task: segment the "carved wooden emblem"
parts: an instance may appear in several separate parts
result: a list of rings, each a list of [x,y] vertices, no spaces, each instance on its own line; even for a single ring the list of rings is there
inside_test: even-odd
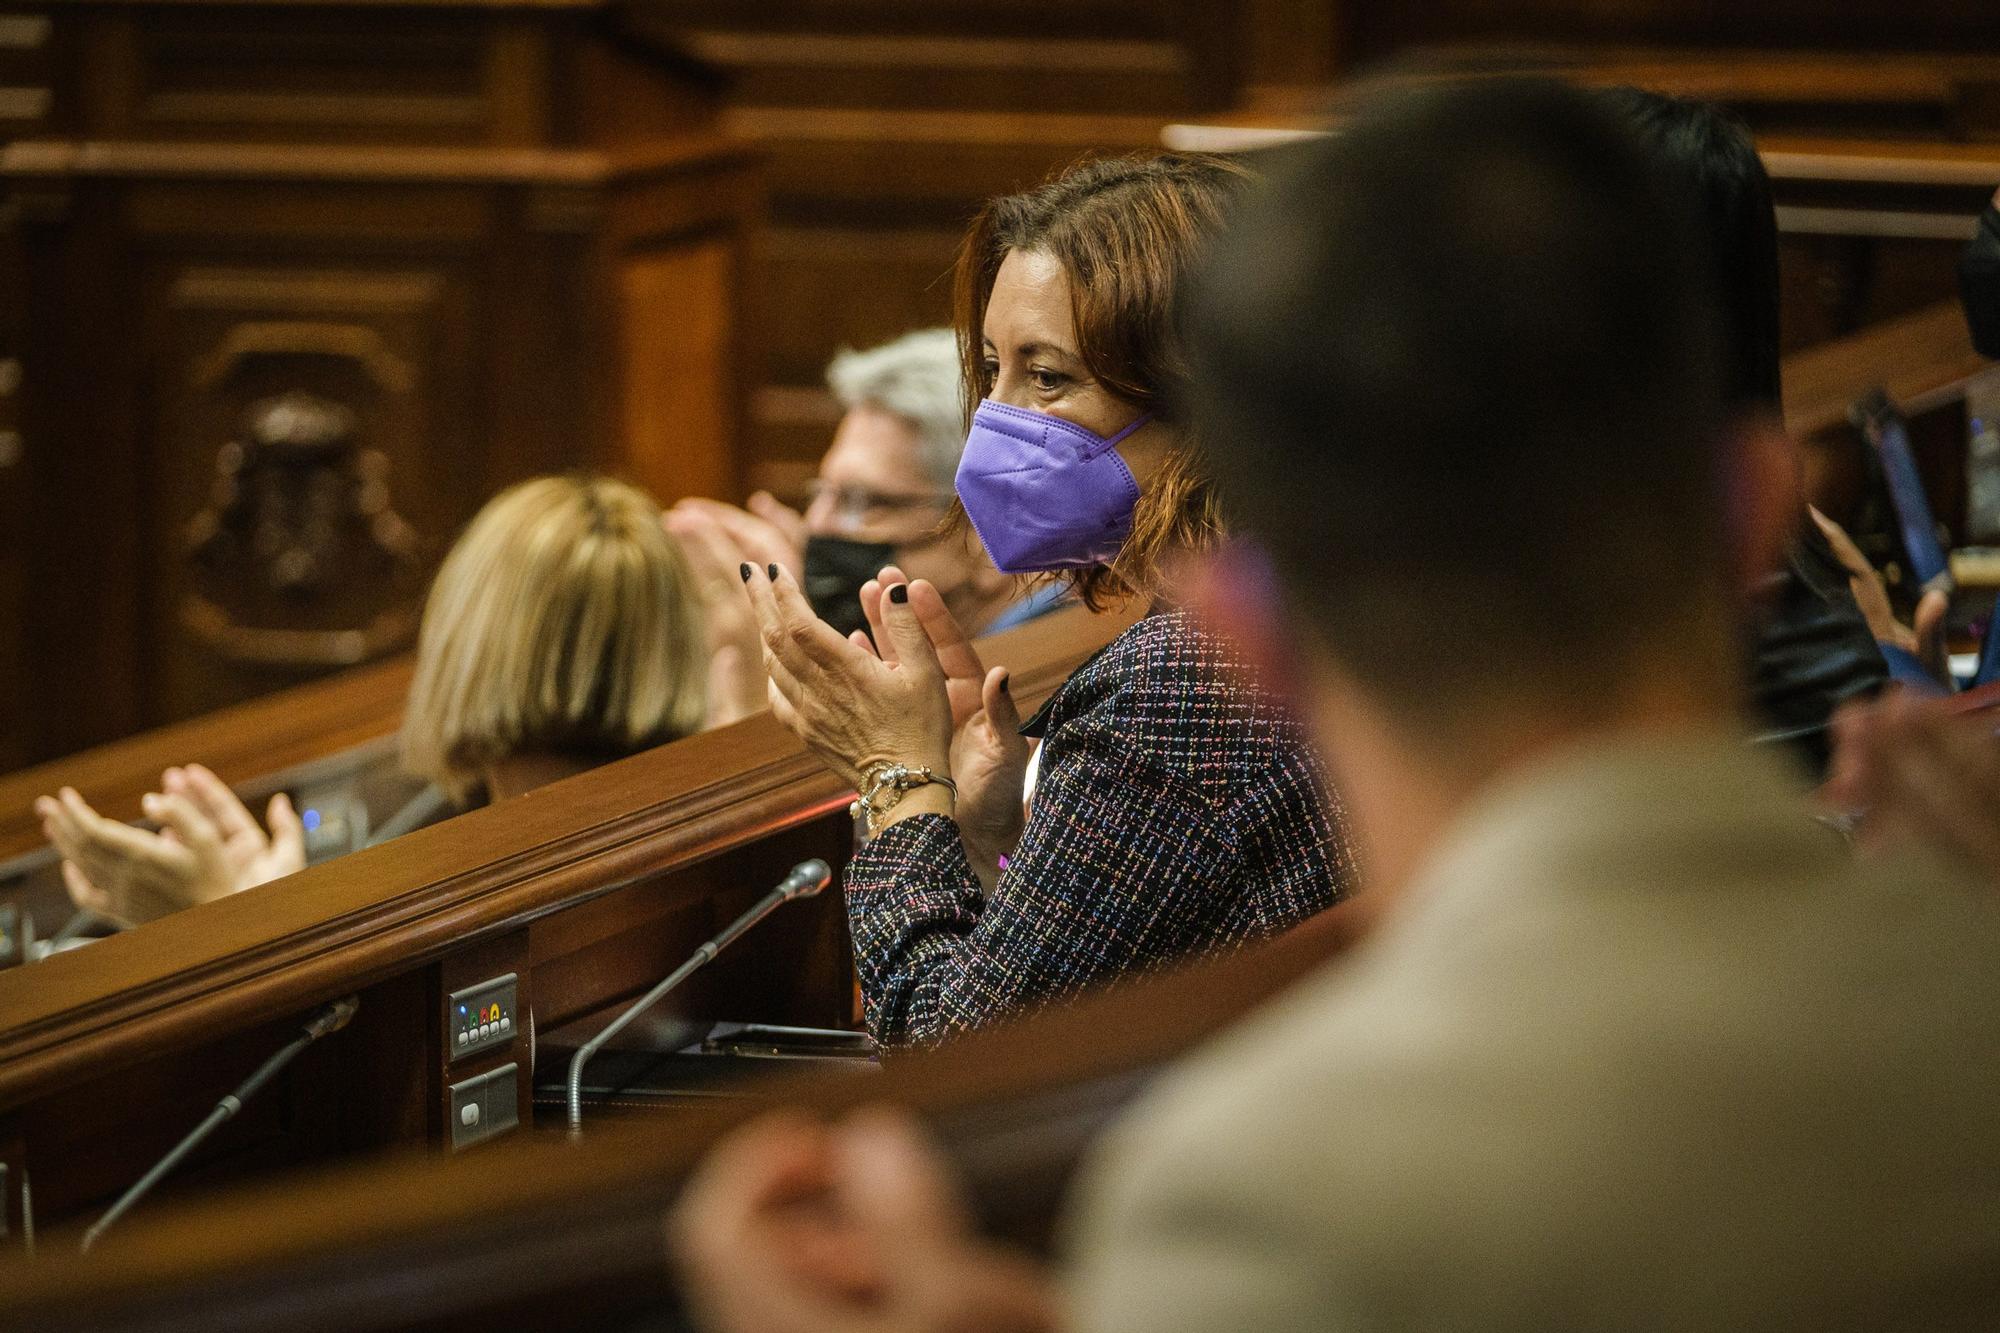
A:
[[[301,389],[252,401],[243,414],[239,436],[218,450],[209,504],[188,524],[187,543],[194,567],[181,619],[196,638],[229,660],[324,668],[361,662],[401,647],[415,635],[422,569],[419,540],[390,504],[387,456],[358,446],[356,413],[340,402]]]

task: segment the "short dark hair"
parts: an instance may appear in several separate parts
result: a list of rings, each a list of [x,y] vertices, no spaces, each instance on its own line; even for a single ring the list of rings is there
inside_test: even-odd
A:
[[[1639,654],[1726,615],[1729,558],[1719,445],[1724,416],[1711,279],[1681,198],[1666,187],[1629,129],[1591,95],[1554,84],[1509,80],[1396,94],[1367,106],[1339,133],[1308,147],[1238,219],[1197,284],[1188,322],[1197,403],[1227,515],[1271,558],[1293,620],[1336,662],[1410,721],[1462,719],[1498,694],[1585,698]]]
[[[1605,103],[1630,124],[1675,187],[1689,192],[1692,207],[1703,222],[1717,284],[1725,336],[1725,391],[1733,405],[1778,410],[1781,405],[1780,288],[1777,227],[1769,177],[1744,123],[1716,104],[1629,87],[1604,90]]]

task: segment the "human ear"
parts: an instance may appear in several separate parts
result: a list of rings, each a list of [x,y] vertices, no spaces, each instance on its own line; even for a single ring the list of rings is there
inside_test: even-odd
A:
[[[1724,470],[1722,483],[1732,570],[1738,588],[1753,589],[1782,564],[1785,552],[1804,509],[1802,456],[1796,443],[1773,414],[1759,413],[1744,416],[1729,424],[1721,453]]]
[[[1142,492],[1150,492],[1154,480],[1181,446],[1181,433],[1173,424],[1155,417],[1118,442],[1115,448]]]
[[[1284,608],[1282,593],[1269,558],[1262,548],[1247,539],[1238,538],[1189,557],[1175,580],[1182,601],[1210,631],[1230,644],[1255,674],[1261,686],[1282,697],[1297,701],[1302,683],[1302,663],[1295,636]]]

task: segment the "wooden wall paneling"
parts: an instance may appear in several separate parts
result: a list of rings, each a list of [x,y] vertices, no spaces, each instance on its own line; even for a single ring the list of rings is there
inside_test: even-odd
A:
[[[1252,7],[1241,4],[1217,5],[1204,0],[1169,0],[1163,14],[1170,40],[1181,55],[1183,71],[1181,95],[1186,106],[1221,110],[1241,103],[1247,96],[1247,85],[1255,70],[1253,47],[1259,15]],[[1291,34],[1295,42],[1314,45],[1325,40],[1316,23],[1319,15],[1307,10],[1290,16],[1303,24]],[[1112,109],[1123,110],[1130,103]]]
[[[8,13],[0,16],[0,142],[49,131],[55,111],[56,85],[62,67],[55,27],[46,15],[31,13]]]
[[[470,503],[446,538],[448,545],[485,499],[508,485],[536,475],[585,467],[598,458],[605,438],[599,416],[601,391],[595,351],[599,334],[591,292],[594,237],[605,207],[601,190],[590,184],[527,184],[496,190],[491,199],[492,215],[479,258],[478,318],[484,359],[477,368],[476,404],[467,419],[470,435],[456,459],[439,459],[449,475],[439,479]]]
[[[482,56],[481,96],[488,110],[484,123],[485,141],[495,145],[530,145],[550,141],[572,143],[557,126],[557,90],[555,85],[557,50],[566,31],[558,31],[543,18],[530,14],[514,13],[496,15],[486,19]]]
[[[495,98],[519,97],[522,88],[494,89],[486,80],[489,51],[501,44],[499,31],[472,11],[412,10],[398,16],[395,42],[383,42],[380,19],[357,7],[286,6],[281,15],[257,6],[151,6],[129,30],[130,101],[119,109],[118,132],[148,138],[247,141],[391,142],[478,143],[493,138],[491,127],[505,123]]]
[[[1780,237],[1781,334],[1785,352],[1796,352],[1957,297],[1957,258],[2000,179],[2000,156],[1990,144],[1942,138],[1911,140],[1772,133],[1756,136],[1771,181]],[[1323,132],[1368,87],[1392,85],[1402,76],[1392,74],[1205,121],[1170,125],[1162,136],[1168,147],[1250,153]],[[1588,85],[1619,82],[1628,75],[1646,86],[1661,86],[1629,67],[1578,56],[1572,65],[1487,51],[1485,73],[1520,67],[1558,74]],[[1729,82],[1703,89],[1727,100]],[[1726,62],[1720,74],[1733,74],[1737,66]]]
[[[636,164],[618,177],[610,193],[594,284],[607,306],[598,372],[614,400],[606,438],[617,467],[666,504],[686,496],[737,496],[742,494],[744,425],[752,367],[762,352],[747,311],[749,271],[764,200],[755,153],[739,145],[693,163]]]
[[[39,9],[57,65],[43,137],[0,148],[9,197],[42,213],[23,222],[36,276],[26,303],[40,360],[63,363],[23,402],[55,455],[40,522],[54,534],[26,574],[50,593],[27,635],[38,674],[22,692],[50,698],[15,753],[36,760],[390,651],[409,641],[421,589],[443,548],[490,491],[530,474],[622,459],[627,418],[647,423],[652,472],[660,473],[657,416],[691,421],[689,486],[733,491],[741,394],[740,235],[755,197],[731,179],[747,156],[711,132],[714,76],[587,0],[558,4],[102,3]],[[614,226],[614,194],[642,198],[661,250],[700,230],[730,236],[729,264],[676,254],[689,272],[652,274],[683,306],[672,356],[679,377],[646,380],[657,413],[624,412],[617,355],[628,320],[605,277],[601,229]],[[268,486],[229,467],[250,405],[308,392],[282,419],[348,440],[247,451],[291,463]],[[238,548],[188,569],[189,522],[210,530],[234,517],[234,535],[316,525],[320,540],[275,539],[279,551],[244,560]],[[318,512],[345,487],[346,521]],[[9,70],[0,24],[0,113]],[[209,502],[233,484],[235,504]]]
[[[491,285],[476,261],[501,231],[490,189],[417,187],[368,193],[335,181],[224,185],[143,180],[132,187],[135,239],[148,269],[147,300],[154,323],[149,430],[158,487],[151,513],[150,641],[159,657],[149,678],[148,717],[180,718],[409,646],[429,574],[459,528],[502,476],[488,470],[488,443],[498,432],[476,370],[535,323],[482,318],[478,306]],[[312,433],[331,419],[348,421],[329,443],[257,438],[274,430]]]
[[[413,644],[418,610],[429,573],[477,495],[454,483],[449,460],[476,458],[480,410],[465,369],[478,363],[471,281],[461,257],[365,253],[365,246],[296,246],[252,260],[207,240],[196,247],[165,241],[152,258],[156,361],[148,436],[152,443],[151,640],[160,647],[148,712],[162,719],[187,717],[310,674],[380,658]]]
[[[763,247],[763,261],[755,288],[757,317],[769,341],[769,372],[778,384],[819,388],[832,350],[869,347],[915,328],[950,324],[952,269],[967,217],[947,226],[925,225],[922,215],[913,209],[878,226],[857,218],[844,225],[792,221],[772,227]],[[791,315],[797,311],[818,312],[811,322]],[[818,444],[823,449],[831,433]]]
[[[0,1171],[4,1171],[4,1180],[0,1180],[0,1258],[28,1254],[28,1213],[32,1185],[26,1185],[26,1149],[14,1116],[0,1116]]]
[[[1957,261],[1980,213],[2000,180],[2000,156],[1986,146],[1934,140],[1911,143],[1766,135],[1758,140],[1772,179],[1780,230],[1783,333],[1786,351],[1798,351],[1829,339],[1844,337],[1957,296]]]
[[[623,462],[633,477],[664,504],[688,496],[732,496],[739,493],[736,461],[729,446],[736,429],[735,387],[730,374],[731,349],[737,336],[729,294],[737,282],[734,249],[726,236],[622,253],[618,261],[617,298],[619,311]]]
[[[827,218],[846,224],[877,209],[919,207],[923,222],[933,226],[967,218],[991,196],[1035,185],[1058,169],[1095,154],[1158,148],[1160,129],[1174,117],[1166,110],[1090,116],[1054,110],[982,114],[948,109],[899,112],[738,107],[725,112],[724,126],[760,145],[769,156],[774,218],[793,221]]]
[[[1156,36],[1133,34],[1095,38],[1066,33],[1064,40],[972,32],[945,34],[879,32],[853,35],[736,30],[688,32],[683,39],[691,54],[734,73],[732,96],[749,105],[881,109],[949,107],[996,111],[1057,107],[1087,113],[1115,113],[1131,107],[1216,105],[1200,89],[1194,55],[1188,46]]]
[[[298,1066],[289,1095],[293,1117],[312,1127],[316,1141],[301,1148],[331,1159],[366,1157],[415,1144],[437,1145],[443,1138],[441,1087],[435,1072],[440,1031],[437,1024],[438,997],[450,989],[443,981],[444,962],[412,969],[359,991],[359,1005],[347,1029],[320,1044],[326,1058]]]
[[[1253,105],[1278,93],[1325,87],[1343,70],[1347,57],[1347,42],[1342,21],[1351,5],[1334,0],[1252,0],[1242,8],[1246,47],[1242,58],[1246,100]]]
[[[24,569],[31,596],[21,625],[30,674],[23,698],[33,702],[24,723],[30,758],[73,749],[135,731],[144,721],[143,694],[150,664],[143,637],[145,469],[140,447],[137,387],[140,348],[126,319],[134,269],[119,242],[117,193],[99,182],[40,184],[20,198],[22,250],[28,276],[23,355],[21,480],[30,495]],[[102,320],[62,319],[57,312],[78,308],[103,312]]]
[[[566,26],[554,56],[556,77],[553,131],[556,141],[614,150],[658,142],[676,135],[713,133],[716,105],[728,83],[723,73],[688,52],[673,25],[663,22],[662,5],[650,3],[602,7]]]
[[[1415,5],[1375,0],[1345,6],[1349,42],[1357,60],[1377,59],[1416,46],[1480,43],[1642,44],[1686,47],[1842,49],[1882,51],[1902,49],[1965,50],[2000,46],[2000,18],[1981,0],[1853,0],[1833,7],[1806,0],[1757,0],[1753,3],[1689,4],[1682,0],[1635,0],[1610,6],[1593,0],[1449,0],[1445,3]]]
[[[220,1099],[293,1036],[298,1023],[289,1015],[251,1027],[198,1062],[158,1055],[136,1067],[90,1080],[24,1109],[21,1119],[32,1178],[38,1243],[54,1248],[73,1248],[81,1229],[138,1177],[131,1164],[145,1164],[164,1156]],[[204,1176],[232,1165],[273,1167],[296,1158],[290,1150],[285,1088],[275,1087],[254,1100],[197,1151],[159,1196],[164,1200],[199,1192]],[[134,1105],[147,1108],[144,1117],[131,1117]],[[305,1055],[326,1059],[325,1049],[308,1051]]]
[[[71,52],[74,73],[61,90],[74,100],[69,105],[65,132],[86,138],[117,139],[132,135],[141,81],[141,14],[132,7],[105,6],[85,8],[74,23],[75,39]],[[64,22],[58,26],[67,30],[73,26]]]
[[[870,36],[893,33],[1030,37],[1060,29],[1064,35],[1089,40],[1170,36],[1176,0],[1016,0],[1008,5],[982,0],[769,0],[750,10],[732,0],[653,0],[646,9],[673,33],[740,31],[758,34],[790,34],[808,38]]]
[[[1781,323],[1784,351],[1796,353],[1927,308],[1955,294],[1957,265],[1964,241],[1787,230],[1780,237]],[[1973,219],[1963,220],[1969,238]]]
[[[26,332],[22,318],[27,277],[17,231],[10,220],[0,219],[0,773],[23,765],[29,752],[29,676],[24,626],[29,598],[28,574],[31,496],[26,482],[24,422],[20,409]]]

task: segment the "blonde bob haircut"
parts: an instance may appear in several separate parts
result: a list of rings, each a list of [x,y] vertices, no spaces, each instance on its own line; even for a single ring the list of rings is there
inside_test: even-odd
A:
[[[538,478],[515,486],[488,502],[448,554],[429,593],[401,738],[404,766],[463,802],[479,789],[487,767],[514,753],[535,752],[620,757],[697,731],[705,710],[704,633],[687,566],[651,499],[631,486],[602,477]]]

